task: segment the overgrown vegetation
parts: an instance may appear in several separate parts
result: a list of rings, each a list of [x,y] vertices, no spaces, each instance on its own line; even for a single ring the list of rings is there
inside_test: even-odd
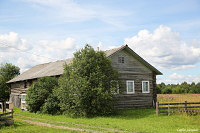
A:
[[[0,67],[0,101],[5,101],[9,100],[10,91],[9,89],[9,85],[5,83],[10,80],[16,76],[20,74],[20,68],[11,64],[7,63],[5,64],[1,64]]]
[[[91,46],[87,45],[82,49],[74,54],[73,62],[69,65],[66,65],[65,68],[64,73],[60,80],[59,84],[60,88],[58,90],[59,95],[58,96],[60,103],[62,111],[70,115],[75,116],[87,116],[104,115],[111,114],[113,110],[113,93],[117,86],[117,80],[118,78],[117,71],[114,70],[111,65],[111,60],[106,57],[105,53],[100,51],[95,51]]]
[[[157,84],[157,89],[158,94],[185,94],[187,93],[200,94],[200,82],[195,84],[196,83],[192,83],[190,84],[186,82],[184,82],[180,84],[170,84],[166,85],[165,83]]]
[[[58,87],[58,82],[56,78],[52,77],[45,77],[38,79],[38,81],[33,83],[30,88],[29,88],[27,92],[27,96],[26,101],[28,106],[27,109],[31,112],[39,112],[51,114],[55,114],[59,112],[59,108],[58,103],[59,103],[55,95],[54,90],[55,89]]]
[[[6,112],[6,101],[8,101],[10,96],[10,92],[9,85],[5,83],[8,81],[15,77],[15,76],[20,74],[20,68],[11,64],[7,63],[5,64],[1,64],[0,67],[0,102],[2,102],[3,110],[3,112]]]
[[[113,109],[114,100],[113,102],[114,91],[118,88],[118,75],[117,71],[112,68],[111,64],[111,60],[107,58],[104,52],[100,51],[95,51],[91,46],[87,45],[84,48],[74,54],[74,57],[72,63],[68,65],[65,65],[64,74],[60,77],[58,85],[56,78],[46,77],[40,79],[36,82],[28,89],[27,98],[28,110],[31,112],[39,112],[43,113],[52,114],[64,113],[74,117],[84,116],[87,117],[112,114],[114,110]]]

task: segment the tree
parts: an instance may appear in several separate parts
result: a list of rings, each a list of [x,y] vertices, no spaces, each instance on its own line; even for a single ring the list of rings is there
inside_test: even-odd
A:
[[[166,85],[164,85],[166,84],[162,82],[161,84],[157,84],[157,94],[161,94],[163,89],[164,89]]]
[[[1,64],[0,69],[0,101],[4,102],[3,103],[4,109],[5,107],[5,101],[9,100],[10,93],[9,86],[9,85],[5,83],[10,80],[16,76],[20,74],[20,68],[11,64],[7,63],[5,64]]]
[[[85,116],[106,115],[112,113],[113,109],[113,91],[117,88],[118,76],[117,71],[112,68],[111,64],[111,60],[107,58],[104,52],[100,51],[95,51],[91,46],[87,45],[82,49],[74,54],[73,62],[69,65],[65,65],[64,75],[59,79],[59,93],[58,98],[59,98],[62,111],[72,116]]]
[[[20,74],[20,68],[11,64],[7,63],[5,64],[1,64],[0,69],[0,101],[5,101],[9,100],[10,91],[9,89],[9,85],[5,83],[10,80],[16,76]]]
[[[172,92],[172,88],[170,86],[166,86],[163,90],[162,88],[162,94],[171,94]]]
[[[46,101],[52,101],[53,94],[53,89],[58,87],[58,82],[56,78],[52,77],[44,77],[39,79],[37,80],[39,81],[34,82],[29,89],[28,88],[26,102],[28,106],[27,109],[31,112],[41,112],[48,113],[48,110],[44,111],[42,110],[45,109],[50,109],[48,104],[48,108],[46,104],[44,108],[43,105],[44,105]]]

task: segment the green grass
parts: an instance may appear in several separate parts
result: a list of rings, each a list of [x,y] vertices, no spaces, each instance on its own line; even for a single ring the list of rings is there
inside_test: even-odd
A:
[[[53,133],[57,132],[56,133],[70,132],[72,131],[60,129],[56,129],[48,127],[44,127],[35,125],[27,124],[29,123],[19,121],[15,121],[15,124],[10,126],[1,127],[0,129],[0,133],[28,133],[26,132],[31,133]]]
[[[118,114],[114,116],[106,117],[84,118],[72,118],[62,115],[53,116],[44,114],[40,114],[30,113],[26,111],[22,113],[19,109],[15,109],[15,118],[20,118],[27,117],[38,118],[33,121],[36,121],[45,122],[57,125],[60,124],[57,122],[66,122],[69,124],[61,124],[61,125],[73,127],[81,127],[85,128],[85,126],[78,126],[74,124],[81,124],[93,126],[98,127],[94,130],[99,130],[100,127],[107,128],[111,128],[126,131],[144,132],[146,133],[150,132],[155,133],[170,133],[177,132],[177,129],[198,129],[200,132],[200,115],[194,116],[181,115],[163,116],[156,116],[155,114],[155,110],[153,109],[140,109],[124,110],[118,111]],[[23,122],[22,125],[20,121],[16,121],[16,126],[6,127],[0,130],[1,131],[7,132],[18,131],[22,132],[26,130],[29,126]],[[46,131],[53,132],[58,130],[58,132],[63,130],[37,126],[37,128],[33,128],[36,126],[30,124],[30,129],[33,131]],[[41,120],[36,120],[38,119],[43,119]]]
[[[156,116],[155,109],[141,109],[123,110],[117,111],[117,114],[112,116],[106,117],[82,118],[71,118],[67,116],[63,115],[57,115],[55,116],[44,114],[31,113],[26,111],[22,112],[19,108],[15,108],[14,112],[15,124],[14,126],[0,128],[0,132],[29,132],[69,132],[73,132],[69,130],[57,129],[53,128],[34,125],[28,123],[20,120],[19,119],[35,121],[36,122],[40,122],[57,125],[62,126],[72,127],[92,131],[113,132],[113,129],[116,129],[116,132],[121,131],[135,132],[154,133],[170,133],[179,132],[178,129],[182,129],[189,130],[194,129],[199,130],[196,132],[200,132],[200,114],[195,116],[189,116],[185,114],[179,115],[175,115],[165,116],[167,115]],[[186,100],[192,102],[199,102],[200,95],[188,95],[190,94],[181,95],[177,95],[159,95],[157,99],[161,102],[181,102]]]

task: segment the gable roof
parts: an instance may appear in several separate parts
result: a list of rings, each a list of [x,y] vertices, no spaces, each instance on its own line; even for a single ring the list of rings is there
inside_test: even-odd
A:
[[[157,75],[162,75],[162,73],[146,61],[140,56],[136,53],[129,47],[127,46],[129,45],[122,45],[121,47],[109,50],[106,50],[109,52],[105,54],[109,57],[110,56],[111,56],[119,51],[123,50],[124,49],[135,58],[141,63],[152,71]]]
[[[72,58],[68,58],[70,59],[55,61],[57,62],[53,62],[42,64],[37,65],[33,67],[21,74],[6,83],[18,82],[16,81],[22,81],[26,80],[35,79],[47,76],[53,76],[62,75],[64,71],[63,65],[66,63],[66,64],[70,64],[72,60]],[[109,57],[118,52],[124,49],[128,52],[135,58],[148,68],[154,72],[158,75],[162,75],[162,73],[154,67],[147,62],[137,54],[130,48],[129,49],[128,45],[122,45],[121,47],[117,48],[116,48],[109,50],[104,51],[107,57]]]

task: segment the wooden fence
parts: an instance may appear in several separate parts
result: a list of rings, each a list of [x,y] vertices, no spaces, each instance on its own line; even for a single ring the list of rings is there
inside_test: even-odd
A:
[[[9,112],[8,112],[0,114],[0,119],[2,119],[13,118],[13,113],[14,113],[13,109]]]
[[[161,113],[165,113],[169,115],[172,113],[179,112],[200,112],[200,102],[188,102],[186,101],[182,103],[161,103],[157,102],[156,105],[156,114],[159,115]]]
[[[6,106],[3,106],[3,103],[1,103],[0,110],[2,110],[2,114],[0,111],[0,119],[13,118],[13,113],[14,113],[13,109],[14,107],[13,103],[6,103]],[[9,110],[9,112],[5,112],[8,110]],[[7,110],[7,108],[8,108],[8,109]]]

